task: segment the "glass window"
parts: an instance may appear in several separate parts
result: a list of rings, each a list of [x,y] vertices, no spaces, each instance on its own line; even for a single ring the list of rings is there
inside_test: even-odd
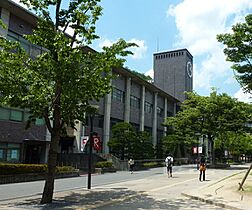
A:
[[[153,107],[151,103],[150,105],[150,103],[145,101],[145,108],[144,109],[146,113],[152,113],[152,109]]]
[[[113,88],[112,93],[112,100],[117,101],[119,102],[124,103],[124,92],[116,88]]]
[[[0,143],[0,159],[1,161],[18,162],[20,158],[20,144],[4,143]]]
[[[10,115],[10,111],[11,110],[7,109],[0,107],[0,120],[9,120]]]
[[[140,99],[132,95],[130,97],[130,104],[131,106],[139,109],[140,107]]]
[[[45,123],[44,118],[36,118],[35,125],[44,125]]]
[[[10,112],[10,120],[17,121],[22,121],[23,119],[23,115],[22,111],[14,110],[10,110],[11,114]]]
[[[157,115],[161,117],[163,117],[163,109],[159,107],[157,107]]]

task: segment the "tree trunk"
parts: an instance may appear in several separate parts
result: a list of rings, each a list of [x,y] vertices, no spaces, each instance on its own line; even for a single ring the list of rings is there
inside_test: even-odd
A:
[[[53,127],[51,130],[51,140],[48,159],[48,165],[47,163],[48,169],[44,189],[41,201],[41,204],[50,203],[51,203],[53,198],[54,184],[56,166],[57,156],[58,145],[59,143],[61,132],[61,116],[60,103],[61,87],[58,83],[56,86],[55,97],[55,99],[53,115],[54,120],[53,121]]]
[[[47,165],[48,169],[46,177],[46,181],[44,187],[43,193],[41,201],[41,204],[50,203],[51,203],[53,198],[54,184],[55,175],[57,158],[57,152],[60,136],[59,132],[58,135],[52,136],[51,141],[49,152],[48,160],[48,164]]]

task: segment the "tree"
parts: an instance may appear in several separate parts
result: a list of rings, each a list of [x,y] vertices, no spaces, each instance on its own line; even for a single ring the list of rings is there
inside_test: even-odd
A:
[[[110,81],[112,77],[112,68],[122,66],[124,61],[123,57],[131,53],[125,48],[136,45],[128,43],[121,39],[111,47],[104,47],[102,52],[94,52],[86,46],[92,43],[93,40],[99,38],[95,33],[95,24],[101,14],[102,9],[99,5],[100,0],[73,0],[69,1],[69,7],[64,10],[61,6],[62,0],[21,0],[28,8],[36,13],[38,17],[37,25],[32,34],[24,36],[32,43],[46,49],[34,59],[29,56],[19,43],[9,41],[3,37],[0,37],[0,58],[1,62],[0,69],[0,103],[9,105],[13,107],[28,108],[31,114],[30,120],[37,118],[44,118],[48,129],[51,135],[51,139],[48,160],[48,170],[41,203],[51,203],[52,201],[54,186],[54,179],[58,145],[61,135],[65,132],[65,128],[69,126],[74,127],[77,120],[84,121],[84,112],[88,111],[89,103],[92,100],[98,100],[106,95],[111,89]],[[69,26],[74,30],[73,36],[69,36],[64,33]],[[55,14],[50,14],[50,9],[54,9]]]
[[[108,144],[111,153],[123,160],[126,158],[133,158],[131,149],[132,147],[132,145],[136,138],[136,133],[133,127],[130,123],[122,122],[115,124],[112,128],[112,137],[109,141]]]
[[[137,133],[131,124],[126,122],[122,122],[115,124],[112,128],[112,137],[109,141],[108,144],[111,153],[123,160],[132,158],[133,159],[149,159],[154,157],[154,150],[151,136],[148,132],[144,131],[140,132]]]
[[[238,73],[236,76],[241,85],[246,91],[251,93],[252,87],[252,14],[250,14],[245,17],[245,23],[238,23],[232,27],[232,33],[228,33],[222,34],[217,35],[217,40],[225,45],[226,47],[224,50],[224,52],[227,57],[227,61],[233,62],[232,68]]]
[[[214,89],[208,97],[200,96],[195,93],[188,93],[188,99],[183,102],[181,111],[174,117],[170,117],[166,119],[165,125],[174,127],[175,133],[179,138],[186,139],[186,142],[191,141],[197,139],[197,136],[205,136],[211,144],[212,161],[215,161],[214,152],[214,140],[219,137],[224,133],[229,131],[244,132],[247,128],[246,123],[250,121],[251,115],[251,105],[241,102],[240,102],[224,93],[219,95]]]

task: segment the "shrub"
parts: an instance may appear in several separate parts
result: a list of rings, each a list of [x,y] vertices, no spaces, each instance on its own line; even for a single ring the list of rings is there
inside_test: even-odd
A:
[[[102,162],[97,162],[95,166],[97,168],[109,168],[113,167],[113,163],[109,161],[100,161]]]
[[[142,166],[149,168],[151,168],[163,166],[163,164],[162,163],[154,162],[147,162],[142,164],[144,165]]]
[[[0,163],[0,175],[10,175],[17,174],[36,173],[45,173],[47,170],[47,165],[45,164],[18,164],[4,163]],[[61,167],[57,167],[56,169],[56,173],[70,172],[74,171],[74,168],[70,166],[65,166]]]

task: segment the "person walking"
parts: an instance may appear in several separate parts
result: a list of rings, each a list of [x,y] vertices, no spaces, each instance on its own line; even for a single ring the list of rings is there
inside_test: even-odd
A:
[[[206,165],[206,161],[204,156],[202,156],[200,160],[199,171],[200,171],[199,180],[200,182],[202,179],[203,177],[203,181],[205,181],[205,177]]]
[[[172,173],[173,159],[172,155],[169,154],[166,158],[165,161],[167,169],[167,173],[168,177],[172,177]]]
[[[130,158],[130,160],[128,162],[129,167],[131,174],[133,174],[134,162],[134,160]]]

